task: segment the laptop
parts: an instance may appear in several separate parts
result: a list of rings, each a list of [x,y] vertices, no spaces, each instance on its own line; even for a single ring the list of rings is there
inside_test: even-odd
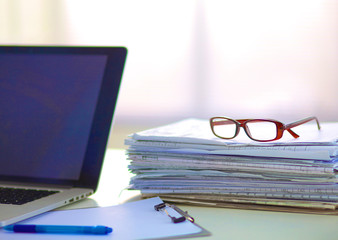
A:
[[[0,227],[11,224],[36,215],[74,202],[86,198],[96,191],[118,94],[127,52],[126,48],[122,47],[12,46],[0,46]]]

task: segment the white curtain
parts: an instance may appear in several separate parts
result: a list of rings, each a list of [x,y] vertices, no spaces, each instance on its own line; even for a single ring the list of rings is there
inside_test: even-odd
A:
[[[0,44],[113,45],[127,46],[129,53],[116,114],[116,124],[125,125],[143,124],[149,126],[159,125],[187,117],[207,118],[218,115],[224,115],[235,118],[245,118],[256,117],[275,118],[285,122],[316,114],[321,121],[336,121],[338,117],[337,105],[338,75],[337,69],[338,51],[338,0],[286,0],[282,1],[260,0],[195,0],[110,0],[106,1],[72,0],[0,0]]]

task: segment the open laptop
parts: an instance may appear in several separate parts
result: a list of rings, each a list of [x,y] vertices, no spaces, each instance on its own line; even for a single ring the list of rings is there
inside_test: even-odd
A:
[[[103,160],[126,57],[127,51],[124,47],[72,47],[50,46],[0,46],[0,227],[16,222],[87,197],[95,192]]]

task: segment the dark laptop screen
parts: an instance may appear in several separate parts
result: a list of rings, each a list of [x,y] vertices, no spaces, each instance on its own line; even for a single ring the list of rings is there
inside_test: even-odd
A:
[[[85,155],[94,115],[107,62],[107,55],[81,54],[31,54],[9,53],[0,55],[0,176],[7,176],[29,177],[38,178],[75,180],[79,178]]]

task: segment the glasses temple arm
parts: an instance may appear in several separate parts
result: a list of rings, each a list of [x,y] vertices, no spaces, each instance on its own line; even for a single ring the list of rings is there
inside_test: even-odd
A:
[[[216,121],[212,122],[213,127],[214,126],[219,125],[224,125],[233,124],[235,123],[228,120],[223,120],[225,121]]]
[[[295,138],[299,138],[299,135],[295,133],[295,132],[290,129],[285,129]]]
[[[250,119],[238,119],[230,121],[230,119],[228,120],[216,121],[212,122],[212,124],[213,126],[220,125],[234,124],[234,121],[236,121],[242,124],[244,122]]]
[[[320,125],[318,119],[315,117],[310,117],[288,124],[285,125],[285,130],[287,130],[294,138],[298,138],[299,136],[299,135],[295,133],[295,132],[290,129],[292,128],[308,122],[312,120],[316,120],[317,125],[318,129],[320,129]]]
[[[315,117],[310,117],[300,120],[297,121],[292,123],[286,124],[285,127],[286,130],[300,125],[308,122],[312,120],[316,120],[317,125],[318,129],[320,129],[320,125],[318,119]]]

